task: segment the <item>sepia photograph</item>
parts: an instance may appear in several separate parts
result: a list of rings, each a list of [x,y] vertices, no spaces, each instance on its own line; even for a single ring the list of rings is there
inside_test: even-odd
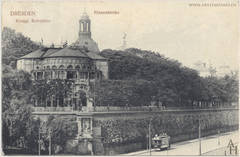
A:
[[[1,5],[1,145],[1,155],[6,156],[132,156],[239,156],[239,65],[240,35],[240,0],[223,0],[219,1],[203,0],[125,0],[121,1],[107,0],[27,0],[2,0]]]

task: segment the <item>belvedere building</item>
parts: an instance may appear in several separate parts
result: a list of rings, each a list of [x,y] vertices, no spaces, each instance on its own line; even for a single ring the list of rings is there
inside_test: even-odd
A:
[[[75,106],[87,106],[89,99],[84,104],[80,98],[80,93],[85,92],[88,97],[89,83],[97,80],[108,79],[108,61],[103,57],[99,55],[99,49],[97,43],[92,39],[91,34],[91,22],[89,16],[84,12],[79,22],[79,28],[78,39],[72,44],[68,46],[64,46],[60,48],[48,47],[41,48],[22,57],[18,59],[17,64],[17,69],[26,71],[31,73],[34,80],[38,80],[65,79],[74,81],[74,96],[66,98],[58,98],[58,100],[54,101],[49,100],[46,104],[47,107],[66,107],[72,107],[72,101],[68,99],[74,98]]]

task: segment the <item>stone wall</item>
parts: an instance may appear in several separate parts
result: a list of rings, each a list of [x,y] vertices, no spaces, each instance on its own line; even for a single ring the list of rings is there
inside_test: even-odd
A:
[[[131,152],[129,151],[135,151],[147,148],[147,137],[149,124],[151,118],[151,128],[152,136],[164,132],[171,136],[171,143],[183,141],[191,139],[198,138],[199,119],[201,124],[202,136],[217,134],[219,130],[221,133],[236,130],[238,129],[239,121],[239,109],[210,109],[212,110],[203,109],[201,110],[176,110],[154,111],[151,112],[147,111],[131,111],[123,112],[125,111],[107,112],[80,113],[67,112],[46,114],[35,113],[35,115],[41,117],[42,121],[46,121],[49,115],[53,115],[68,119],[75,119],[87,117],[92,118],[93,132],[93,139],[80,138],[76,137],[68,140],[68,141],[64,147],[65,148],[64,152],[68,154],[76,154],[81,155],[86,154],[90,155],[91,149],[95,155],[112,155]]]
[[[157,133],[165,132],[171,136],[171,143],[192,139],[198,137],[198,133],[199,119],[201,124],[202,136],[205,136],[213,134],[217,134],[218,131],[225,132],[238,129],[238,110],[234,109],[223,109],[221,110],[212,110],[190,111],[173,111],[151,112],[135,112],[121,113],[117,112],[115,113],[102,113],[94,114],[94,118],[93,127],[101,127],[101,132],[102,140],[94,144],[95,146],[94,150],[98,150],[101,148],[96,148],[101,143],[104,150],[100,154],[110,155],[123,153],[127,153],[127,152],[146,148],[148,128],[150,120],[151,118],[151,131],[153,136]]]

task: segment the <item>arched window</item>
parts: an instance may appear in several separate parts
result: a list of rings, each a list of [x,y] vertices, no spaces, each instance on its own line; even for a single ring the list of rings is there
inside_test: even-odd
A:
[[[80,29],[81,27],[81,32],[83,32],[84,28],[83,30],[84,26],[84,23],[82,21],[80,25],[81,25]]]
[[[73,67],[74,66],[70,65],[66,68],[69,69],[73,69]]]
[[[64,67],[65,66],[61,65],[60,64],[59,69],[64,69]]]
[[[59,78],[58,76],[59,79],[64,79],[65,77],[65,72],[63,71],[59,71],[58,74]]]
[[[78,65],[74,68],[78,70],[80,69],[80,66]]]
[[[70,64],[67,68],[67,79],[76,79],[77,77],[77,73],[74,69],[73,71],[73,66],[71,65]]]
[[[50,66],[48,66],[45,68],[49,70],[50,68]]]
[[[39,68],[37,65],[36,69],[38,70]]]
[[[46,71],[44,75],[45,77],[45,79],[51,79],[51,72],[50,71]]]
[[[53,67],[52,65],[52,69],[56,69],[58,68],[54,65]]]

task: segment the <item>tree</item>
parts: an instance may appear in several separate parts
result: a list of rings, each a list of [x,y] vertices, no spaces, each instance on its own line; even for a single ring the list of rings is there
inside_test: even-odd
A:
[[[51,138],[52,147],[51,145],[53,155],[54,154],[57,154],[61,152],[64,152],[64,149],[67,141],[76,137],[77,133],[77,123],[74,119],[61,117],[62,116],[49,116],[48,119],[43,127],[44,132],[45,132],[43,136],[41,137],[44,139],[46,147],[49,147],[49,139],[50,138]],[[51,136],[49,137],[49,131]]]
[[[69,97],[72,93],[72,89],[73,81],[69,80],[53,79],[55,80],[37,80],[33,82],[32,90],[33,92],[34,97],[33,98],[36,103],[37,101],[37,104],[35,105],[41,106],[45,106],[49,104],[57,106],[57,101],[60,101],[60,98],[64,98]],[[63,104],[63,102],[60,103]],[[51,104],[52,103],[54,104]]]
[[[31,39],[22,35],[21,33],[16,33],[15,30],[12,29],[7,27],[4,27],[2,31],[2,58],[3,64],[10,65],[13,67],[11,68],[16,68],[16,59],[27,54],[41,47],[38,43],[31,41]]]

